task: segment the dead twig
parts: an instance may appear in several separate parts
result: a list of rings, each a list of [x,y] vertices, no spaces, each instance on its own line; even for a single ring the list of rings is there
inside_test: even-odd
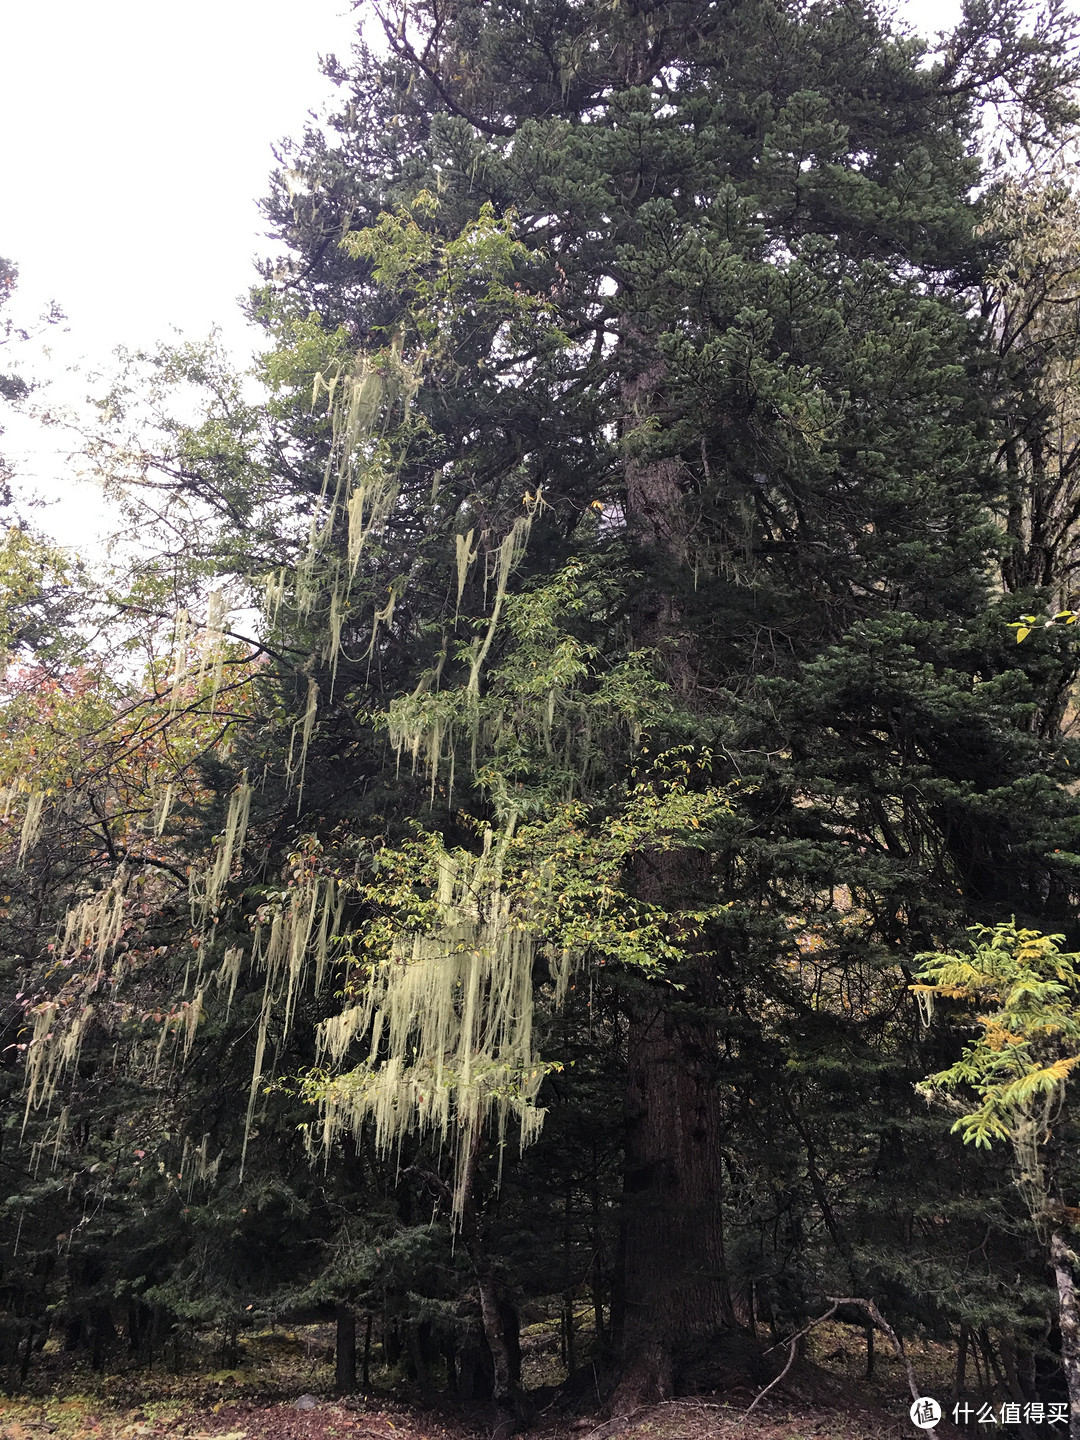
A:
[[[906,1369],[910,1392],[914,1401],[918,1401],[921,1397],[913,1367],[897,1334],[884,1318],[873,1301],[859,1298],[845,1297],[828,1297],[836,1306],[851,1305],[860,1308],[868,1315],[872,1322],[886,1334]],[[928,1427],[932,1433],[934,1427]]]
[[[831,1317],[842,1302],[835,1299],[829,1310],[796,1333],[786,1342],[777,1342],[789,1344],[789,1356],[783,1369],[753,1400],[745,1413],[750,1414],[767,1394],[786,1377],[794,1362],[798,1340],[813,1328]],[[775,1344],[763,1353],[768,1354],[779,1346]]]
[[[791,1338],[788,1358],[782,1370],[755,1398],[747,1408],[745,1413],[749,1415],[772,1389],[784,1379],[793,1365],[797,1347],[798,1335]]]
[[[812,1321],[794,1335],[785,1340],[778,1342],[761,1353],[767,1355],[783,1344],[789,1344],[799,1339],[813,1328],[829,1319],[835,1312],[841,1303],[845,1302],[836,1301],[823,1315]]]

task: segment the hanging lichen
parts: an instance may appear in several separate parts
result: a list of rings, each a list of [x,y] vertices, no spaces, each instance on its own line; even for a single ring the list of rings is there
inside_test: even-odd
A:
[[[490,204],[454,238],[445,239],[417,223],[438,209],[436,198],[423,192],[408,209],[380,217],[375,227],[344,237],[342,248],[371,260],[375,282],[415,291],[415,300],[386,349],[337,361],[314,376],[312,407],[325,400],[331,435],[319,498],[310,520],[306,545],[287,582],[283,569],[265,579],[265,611],[272,624],[281,614],[288,588],[297,617],[322,622],[320,658],[331,667],[330,694],[334,689],[345,632],[359,628],[352,595],[368,540],[384,532],[399,500],[402,467],[413,430],[426,427],[422,417],[410,418],[425,366],[442,353],[443,333],[450,334],[458,310],[489,312],[494,328],[548,325],[554,312],[548,301],[508,282],[518,266],[536,259],[512,234],[513,216],[496,217]],[[522,555],[534,516],[543,505],[538,493],[525,495],[527,512],[494,549],[485,583],[495,582],[485,637],[476,641],[470,661],[470,687],[475,692],[495,634],[509,576]],[[405,573],[388,580],[385,601],[369,608],[370,637],[365,651],[370,662],[383,629],[390,626],[409,579]],[[470,568],[477,556],[472,530],[455,540],[459,607]],[[302,783],[307,746],[302,734],[300,760],[290,764],[290,776]],[[406,327],[413,344],[406,359]],[[361,605],[369,606],[371,594],[365,589]],[[432,487],[433,503],[439,487],[436,473]],[[302,722],[309,734],[309,711]]]
[[[166,785],[159,804],[153,827],[153,832],[157,838],[163,834],[172,806],[174,795],[174,787],[171,783]]]
[[[448,766],[451,790],[459,751],[468,748],[473,781],[494,806],[495,820],[479,854],[441,852],[434,897],[424,911],[398,922],[360,994],[352,965],[349,995],[358,1001],[320,1030],[321,1057],[334,1069],[320,1098],[324,1140],[372,1117],[380,1146],[393,1147],[411,1127],[434,1132],[450,1144],[456,1159],[456,1209],[464,1204],[465,1166],[489,1121],[503,1143],[512,1120],[522,1145],[534,1138],[544,1118],[537,1099],[546,1067],[534,1043],[535,983],[545,961],[557,1004],[580,946],[553,941],[550,898],[556,872],[549,866],[539,891],[524,882],[519,855],[511,883],[503,873],[519,815],[545,801],[504,761],[514,735],[523,750],[561,751],[570,766],[581,735],[592,736],[588,702],[572,693],[580,654],[565,636],[527,677],[520,658],[486,671],[509,613],[511,656],[525,643],[509,584],[544,504],[538,489],[525,495],[524,514],[465,524],[453,538],[453,560],[442,545],[472,511],[445,499],[436,520],[441,585],[459,613],[478,560],[482,566],[483,612],[458,625],[475,625],[472,647],[456,646],[448,614],[438,660],[412,695],[384,717],[394,746],[429,767],[433,790]],[[432,239],[429,256],[409,259],[419,299],[387,349],[328,365],[314,380],[314,402],[325,405],[330,434],[325,469],[291,563],[277,565],[264,581],[264,624],[297,682],[287,773],[301,807],[311,744],[346,645],[373,664],[412,580],[412,555],[390,571],[381,538],[404,508],[401,486],[411,438],[424,424],[409,416],[422,371],[450,334],[455,308],[488,314],[500,334],[506,317],[527,326],[543,318],[544,305],[507,280],[526,252],[488,209],[455,240]],[[319,994],[337,954],[350,883],[301,866],[278,893],[263,890],[250,938],[231,944],[240,909],[233,886],[246,838],[252,794],[246,776],[229,798],[224,827],[207,858],[188,870],[192,935],[184,937],[182,996],[154,1015],[156,1030],[131,1044],[150,1077],[188,1056],[207,1006],[231,1007],[242,975],[261,988],[245,1124],[245,1156],[266,1074],[296,1017],[301,994]],[[176,618],[168,696],[170,718],[187,709],[189,696],[215,708],[226,663],[226,598],[213,590],[202,627],[183,611]],[[29,1103],[38,1105],[76,1056],[93,1013],[87,990],[77,1002],[48,1001],[35,1018]],[[125,922],[123,884],[75,907],[62,943],[110,965],[114,993],[125,964],[113,952]],[[415,231],[392,220],[384,228],[375,269],[392,264],[395,236],[414,244]],[[174,798],[171,780],[144,825],[162,837]],[[194,1146],[180,1170],[207,1173],[212,1162]],[[368,1060],[343,1074],[352,1047],[362,1044]],[[542,658],[548,641],[542,636],[528,642]],[[430,494],[446,496],[435,473]]]
[[[29,794],[20,835],[20,840],[16,863],[18,868],[22,869],[28,852],[37,842],[41,834],[44,802],[46,798],[44,792],[34,791]]]
[[[426,770],[433,797],[438,778],[450,789],[465,745],[471,773],[497,806],[511,806],[523,813],[534,806],[567,800],[590,784],[600,767],[610,762],[617,772],[638,745],[644,726],[669,714],[670,704],[664,684],[654,675],[649,652],[635,652],[593,674],[596,649],[578,637],[566,624],[581,609],[587,574],[582,562],[574,560],[542,585],[515,597],[504,592],[521,534],[507,536],[492,567],[496,604],[507,632],[503,655],[481,693],[477,665],[493,637],[489,619],[485,642],[475,642],[465,657],[470,669],[465,685],[439,687],[444,655],[435,670],[424,675],[411,694],[393,700],[383,720],[398,757]]]
[[[273,1016],[279,1016],[283,1036],[287,1035],[292,1022],[297,997],[306,980],[316,995],[323,989],[333,938],[339,928],[345,900],[332,877],[307,876],[282,895],[279,901],[263,907],[255,931],[252,952],[252,969],[262,972],[263,985],[246,1116],[241,1168],[245,1159],[263,1072],[269,1027]],[[233,952],[228,952],[218,976],[219,985],[230,984],[230,998],[240,960]]]
[[[725,909],[722,903],[672,911],[629,894],[622,881],[635,853],[707,847],[711,828],[731,813],[729,796],[702,780],[712,759],[686,750],[660,756],[650,777],[627,788],[608,819],[592,823],[582,803],[559,805],[527,824],[507,810],[498,830],[486,829],[479,853],[446,849],[440,836],[430,832],[381,858],[385,879],[363,887],[365,902],[381,914],[353,938],[371,958],[362,983],[352,982],[356,1001],[319,1027],[321,1070],[308,1078],[307,1095],[320,1106],[320,1122],[308,1132],[311,1150],[327,1152],[339,1137],[371,1122],[379,1149],[393,1153],[409,1133],[432,1134],[453,1153],[455,1216],[460,1220],[467,1200],[470,1166],[484,1127],[493,1126],[501,1155],[511,1119],[516,1120],[518,1144],[529,1145],[544,1123],[539,1091],[548,1066],[537,1047],[534,1029],[541,961],[547,960],[550,1005],[560,1005],[572,967],[584,961],[618,963],[653,972],[681,958],[683,945]]]
[[[228,640],[225,631],[229,608],[225,592],[219,588],[208,593],[206,619],[204,626],[193,626],[190,614],[186,609],[178,610],[174,624],[172,669],[169,681],[169,718],[174,719],[183,703],[199,695],[209,713],[213,711],[222,687],[225,663],[229,656]]]
[[[170,694],[169,718],[173,718],[178,710],[182,694],[181,685],[187,673],[189,656],[188,651],[190,618],[187,609],[180,609],[176,614],[173,639],[173,669],[169,684]]]
[[[210,687],[207,708],[213,712],[221,689],[226,648],[224,629],[228,613],[227,603],[224,594],[219,588],[210,592],[207,602],[207,618],[200,647],[199,665],[195,681],[196,690],[201,689],[209,675]]]
[[[76,1066],[84,1038],[93,1018],[95,1008],[88,1004],[81,1005],[75,1014],[65,1014],[61,1023],[61,1005],[56,1000],[40,1004],[33,1013],[33,1025],[26,1051],[26,1095],[23,1123],[23,1131],[32,1111],[51,1104],[60,1080]]]
[[[242,946],[234,946],[226,948],[216,976],[218,991],[226,991],[226,1016],[231,1009],[245,953]]]
[[[99,967],[103,966],[122,935],[124,919],[124,897],[128,876],[122,866],[108,887],[74,906],[67,914],[63,935],[57,948],[59,960],[86,952]]]
[[[366,607],[373,648],[381,626],[390,624],[405,578],[391,582],[386,601],[370,607],[368,589],[354,602],[349,592],[368,544],[386,525],[399,495],[401,445],[383,436],[392,415],[399,426],[416,392],[423,357],[406,364],[399,342],[381,355],[360,355],[330,378],[320,377],[315,386],[329,397],[333,436],[321,495],[309,525],[307,543],[294,566],[280,566],[265,582],[265,619],[270,628],[296,617],[310,621],[317,640],[308,665],[306,702],[294,728],[289,776],[301,804],[308,756],[322,692],[314,671],[320,658],[336,669],[346,623],[358,628],[357,605]],[[212,1001],[230,1009],[245,965],[263,988],[245,1130],[250,1132],[272,1025],[288,1033],[301,989],[323,987],[344,902],[332,880],[309,878],[290,887],[255,928],[250,942],[219,947],[217,926],[228,900],[228,883],[242,857],[253,790],[246,777],[229,798],[223,829],[206,861],[188,866],[188,898],[193,931],[179,999],[162,1008],[152,1040],[130,1039],[129,1063],[154,1080],[163,1066],[182,1063],[191,1051],[205,1007]],[[98,986],[109,987],[109,1022],[127,1011],[118,996],[127,962],[116,949],[125,927],[126,873],[122,866],[109,886],[71,907],[56,943],[57,957],[66,964],[77,956],[91,968],[69,974],[60,996],[33,1010],[33,1032],[27,1044],[28,1111],[50,1104],[58,1081],[78,1062],[82,1041],[97,1012],[91,1000]],[[196,708],[210,715],[217,706],[230,653],[226,635],[228,605],[224,590],[212,589],[206,599],[205,623],[197,625],[185,608],[174,621],[171,659],[158,695],[172,725]],[[156,789],[142,829],[159,841],[164,834],[178,784],[171,779]],[[20,864],[37,839],[45,796],[29,796],[19,851]]]
[[[436,671],[423,675],[411,695],[392,701],[385,722],[400,763],[401,755],[409,754],[414,766],[422,759],[434,794],[440,764],[447,759],[452,771],[456,763],[454,740],[456,729],[463,729],[469,738],[471,764],[475,773],[482,726],[479,704],[481,670],[491,650],[507,594],[508,581],[525,552],[534,519],[545,505],[540,493],[525,495],[526,513],[514,521],[508,533],[492,553],[487,574],[494,583],[494,594],[483,638],[474,640],[468,652],[469,676],[464,690],[439,691],[438,682],[446,656],[443,651]],[[477,557],[471,549],[472,530],[455,538],[460,603],[469,564]]]
[[[252,789],[245,776],[244,780],[230,796],[224,832],[218,841],[213,858],[203,871],[193,869],[189,881],[189,896],[193,924],[198,928],[206,924],[218,907],[224,887],[230,877],[234,862],[238,858],[244,842],[249,818]]]
[[[342,1132],[358,1130],[369,1118],[374,1122],[376,1143],[385,1152],[395,1149],[409,1131],[433,1132],[452,1147],[455,1165],[454,1210],[459,1219],[465,1202],[468,1162],[483,1126],[493,1117],[501,1148],[511,1115],[516,1117],[519,1143],[526,1146],[539,1133],[544,1113],[535,1103],[546,1068],[533,1044],[534,970],[540,938],[523,913],[515,913],[501,883],[503,856],[513,828],[511,823],[497,842],[489,831],[480,857],[439,853],[437,886],[429,929],[394,936],[387,955],[373,966],[363,999],[319,1027],[319,1050],[332,1071],[340,1071],[350,1047],[362,1040],[369,1053],[365,1062],[310,1088],[321,1109],[321,1143],[328,1148]],[[554,959],[555,982],[564,985],[568,954]]]
[[[277,626],[280,609],[287,591],[288,573],[284,566],[263,577],[264,596],[263,601],[263,617],[271,631]]]
[[[69,1106],[64,1106],[54,1120],[44,1128],[42,1138],[31,1147],[30,1158],[30,1171],[37,1179],[44,1154],[51,1152],[51,1164],[55,1166],[59,1158],[62,1144],[67,1136],[69,1128],[70,1110]]]
[[[375,354],[361,353],[314,378],[312,404],[325,396],[332,434],[319,497],[310,520],[305,546],[292,570],[282,567],[264,577],[264,616],[269,626],[277,626],[285,604],[299,619],[316,625],[315,656],[330,667],[329,693],[333,696],[346,626],[357,628],[359,617],[352,593],[361,559],[370,538],[383,532],[398,500],[403,449],[401,437],[385,434],[392,416],[399,432],[406,433],[405,421],[420,383],[424,355],[405,361],[399,337],[388,350]],[[293,731],[288,768],[289,783],[296,785],[301,802],[307,752],[318,711],[320,688],[313,676],[309,677],[306,710]],[[406,579],[398,577],[390,584],[387,602],[370,608],[368,655],[375,649],[380,627],[390,623]],[[368,605],[366,591],[359,602]]]
[[[290,780],[297,776],[297,811],[301,807],[308,750],[318,712],[319,687],[313,676],[309,677],[308,682],[306,707],[302,718],[293,728],[287,765],[287,774]],[[300,738],[300,755],[294,763],[293,755],[298,731]]]
[[[344,519],[347,537],[348,580],[353,580],[368,538],[384,529],[400,489],[400,448],[386,440],[384,432],[392,415],[400,428],[418,390],[424,356],[418,355],[409,363],[403,359],[400,338],[388,350],[376,354],[358,353],[347,366],[343,364],[331,375],[316,375],[313,403],[325,392],[331,421],[331,442],[324,472],[320,505],[312,519],[307,550],[299,568],[309,575],[318,572],[337,535],[338,521]]]
[[[539,488],[534,495],[527,493],[524,499],[526,514],[516,520],[495,553],[493,567],[495,586],[495,593],[486,632],[482,642],[475,642],[470,659],[470,671],[467,690],[472,697],[478,694],[480,673],[490,651],[506,595],[509,578],[525,551],[534,519],[544,505]]]
[[[209,1155],[210,1135],[204,1132],[200,1144],[195,1145],[190,1137],[185,1137],[178,1173],[180,1179],[187,1182],[187,1194],[190,1201],[196,1183],[211,1184],[216,1180],[223,1154],[221,1151],[212,1161]]]
[[[470,568],[477,558],[478,550],[474,549],[472,543],[475,532],[474,528],[470,528],[466,534],[455,534],[455,543],[457,578],[457,589],[455,605],[455,616],[459,610]]]
[[[372,1123],[379,1148],[392,1152],[411,1131],[434,1134],[454,1154],[454,1213],[461,1218],[472,1161],[484,1127],[493,1124],[501,1150],[512,1118],[522,1145],[534,1138],[543,1121],[538,1092],[547,1067],[533,1039],[539,959],[547,958],[553,982],[550,1002],[557,1005],[573,964],[618,962],[653,971],[680,958],[683,947],[723,906],[670,911],[637,898],[624,884],[635,853],[704,846],[711,827],[730,813],[730,799],[708,781],[712,758],[689,747],[652,757],[642,780],[610,790],[604,818],[572,798],[573,786],[605,764],[618,776],[646,726],[670,716],[670,691],[651,672],[647,654],[600,666],[597,650],[575,636],[566,621],[584,606],[589,574],[578,560],[528,594],[509,597],[505,588],[525,526],[498,548],[492,614],[506,610],[506,646],[483,687],[476,680],[484,643],[465,655],[469,672],[454,686],[438,689],[431,673],[389,709],[384,721],[397,753],[423,765],[452,784],[455,753],[464,742],[470,749],[472,783],[494,813],[479,854],[447,848],[435,832],[380,857],[387,881],[363,887],[365,903],[384,914],[352,939],[362,954],[373,955],[364,983],[352,982],[356,1000],[319,1029],[323,1070],[309,1079],[308,1094],[320,1106],[320,1124],[310,1132],[311,1147],[325,1151],[342,1134]]]

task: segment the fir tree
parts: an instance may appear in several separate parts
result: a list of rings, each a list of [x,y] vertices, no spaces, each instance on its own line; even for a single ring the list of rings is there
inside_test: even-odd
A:
[[[623,1267],[616,1310],[622,1352],[618,1408],[669,1390],[675,1367],[733,1322],[718,1222],[722,1117],[714,1035],[755,993],[800,1011],[799,991],[779,982],[774,961],[807,906],[836,918],[835,887],[844,885],[867,916],[859,944],[870,967],[960,923],[967,907],[1001,902],[1000,867],[1026,896],[1068,905],[1071,877],[1045,860],[1048,833],[1034,797],[1065,818],[1061,762],[1024,733],[1031,686],[988,616],[987,561],[996,546],[993,412],[986,400],[991,357],[969,299],[984,267],[970,192],[980,173],[972,144],[981,102],[1027,98],[1050,134],[1068,115],[1068,33],[1049,12],[1029,37],[1008,5],[967,17],[941,61],[868,10],[745,5],[730,15],[693,5],[412,8],[382,15],[389,60],[361,55],[335,146],[313,139],[290,155],[289,201],[282,190],[271,208],[298,257],[288,293],[368,336],[399,323],[362,248],[352,269],[329,239],[342,221],[361,226],[426,187],[440,200],[431,225],[452,232],[484,202],[508,214],[541,261],[568,347],[550,354],[490,356],[481,378],[420,399],[458,493],[496,494],[507,475],[542,488],[569,544],[593,501],[605,510],[604,545],[634,572],[621,620],[632,645],[652,647],[690,735],[722,745],[747,794],[729,836],[701,866],[641,855],[626,882],[649,902],[724,898],[730,909],[671,971],[681,990],[626,976],[631,1062]],[[528,565],[545,563],[534,540]]]

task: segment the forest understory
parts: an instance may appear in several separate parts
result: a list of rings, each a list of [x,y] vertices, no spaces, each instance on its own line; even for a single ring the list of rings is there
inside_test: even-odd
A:
[[[208,1332],[191,1335],[158,1366],[125,1365],[117,1354],[100,1375],[51,1341],[35,1356],[22,1393],[0,1397],[0,1440],[165,1440],[455,1440],[484,1440],[501,1431],[490,1406],[454,1404],[429,1381],[428,1391],[402,1367],[382,1364],[377,1343],[370,1358],[368,1386],[352,1396],[335,1396],[334,1326],[315,1325],[269,1330],[237,1338],[234,1367],[221,1368],[222,1338]],[[910,1435],[908,1381],[900,1358],[878,1352],[868,1379],[865,1336],[854,1327],[833,1323],[820,1326],[786,1376],[747,1413],[761,1392],[734,1372],[718,1393],[678,1397],[612,1421],[593,1366],[587,1359],[568,1377],[557,1318],[528,1326],[522,1335],[524,1399],[518,1433],[536,1440],[611,1440],[614,1435],[654,1440],[878,1440]],[[926,1343],[906,1347],[927,1394],[952,1397],[955,1357],[949,1347]],[[946,1419],[936,1428],[939,1437],[964,1434]],[[578,1338],[587,1358],[593,1337],[587,1329]],[[1020,1430],[995,1426],[995,1433],[1017,1435]]]

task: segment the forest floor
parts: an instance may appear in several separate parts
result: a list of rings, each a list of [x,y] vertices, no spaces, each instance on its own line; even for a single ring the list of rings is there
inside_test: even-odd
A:
[[[488,1440],[493,1427],[483,1408],[431,1407],[402,1384],[387,1386],[388,1375],[372,1374],[377,1387],[369,1396],[332,1399],[333,1378],[323,1326],[242,1341],[242,1366],[224,1371],[208,1368],[209,1348],[200,1356],[189,1352],[183,1374],[157,1367],[96,1375],[55,1351],[36,1356],[24,1394],[0,1398],[0,1440]],[[624,1440],[897,1440],[918,1435],[906,1415],[910,1399],[905,1376],[895,1358],[878,1354],[873,1381],[866,1381],[862,1334],[837,1325],[819,1338],[811,1353],[747,1415],[755,1390],[736,1383],[719,1394],[683,1398],[642,1410],[629,1418],[618,1439]],[[610,1440],[598,1396],[583,1396],[572,1409],[539,1408],[522,1432],[530,1440]],[[947,1355],[928,1345],[913,1354],[923,1393],[937,1394],[945,1409]],[[549,1347],[544,1337],[532,1345],[525,1333],[526,1375],[537,1385],[552,1377],[542,1352]],[[944,1421],[936,1429],[940,1440],[962,1433]]]

